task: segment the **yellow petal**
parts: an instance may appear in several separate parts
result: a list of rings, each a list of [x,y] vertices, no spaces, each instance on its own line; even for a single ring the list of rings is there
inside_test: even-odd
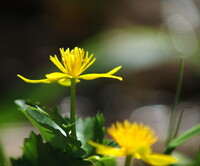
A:
[[[125,156],[125,155],[124,151],[120,148],[117,148],[109,146],[102,145],[98,143],[91,141],[89,141],[89,144],[95,147],[96,147],[96,151],[98,154],[105,155],[120,157],[121,156]]]
[[[88,58],[86,60],[81,67],[82,67],[82,72],[83,72],[88,68],[95,62],[96,58],[94,58],[90,63],[90,61],[93,56],[93,54]],[[88,65],[88,63],[89,63],[89,64]]]
[[[66,86],[68,86],[66,87],[71,86],[71,80],[69,79],[61,79],[57,82],[61,85]],[[76,83],[79,83],[81,81],[78,79],[76,79]]]
[[[58,59],[56,55],[54,57],[50,56],[50,60],[64,73],[66,73],[66,69],[64,67]],[[59,50],[61,51],[63,50]],[[62,53],[63,52],[61,52],[61,53]]]
[[[68,75],[63,73],[57,72],[52,72],[54,73],[46,74],[47,79],[51,81],[51,82],[55,82],[61,79],[67,78],[71,78],[72,77]]]
[[[45,79],[33,80],[28,79],[18,74],[17,76],[23,80],[28,83],[50,83],[52,82],[48,79]]]
[[[117,79],[121,81],[122,81],[122,77],[114,76],[110,74],[104,73],[106,74],[101,73],[103,74],[93,73],[91,74],[85,74],[78,77],[78,78],[86,80],[91,80],[99,78],[112,78]]]
[[[119,66],[115,68],[108,72],[107,74],[111,74],[111,75],[116,73],[116,72],[122,68],[122,66]]]
[[[157,166],[165,166],[175,163],[179,162],[178,161],[177,159],[169,155],[159,154],[150,154],[152,155],[147,155],[142,157],[142,160],[152,165]]]

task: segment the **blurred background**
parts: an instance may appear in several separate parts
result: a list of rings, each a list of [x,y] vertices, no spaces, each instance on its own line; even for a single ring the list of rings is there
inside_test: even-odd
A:
[[[151,125],[156,131],[160,139],[155,149],[161,151],[166,137],[170,111],[173,104],[178,76],[179,56],[185,56],[185,70],[179,110],[185,109],[181,133],[200,122],[200,60],[199,56],[200,12],[200,0],[136,0],[132,1],[126,0],[103,0],[99,1],[87,0],[18,0],[19,1],[5,0],[0,2],[0,53],[1,57],[0,66],[1,75],[0,90],[0,138],[4,146],[5,151],[8,156],[18,156],[21,151],[19,147],[32,128],[30,124],[17,109],[14,100],[19,99],[28,99],[34,102],[40,101],[40,103],[52,109],[58,105],[64,115],[69,111],[69,89],[56,84],[27,84],[15,76],[20,74],[28,78],[35,79],[43,78],[46,73],[57,71],[56,67],[49,61],[49,55],[59,55],[59,47],[69,48],[82,47],[90,53],[94,53],[97,59],[95,63],[87,72],[106,72],[120,64],[124,67],[116,74],[124,78],[124,82],[108,79],[99,79],[91,81],[82,81],[77,88],[77,113],[79,117],[91,116],[98,112],[104,113],[106,118],[106,127],[117,120],[129,119]],[[196,138],[180,148],[187,155],[193,157],[199,145],[192,146],[200,138]]]

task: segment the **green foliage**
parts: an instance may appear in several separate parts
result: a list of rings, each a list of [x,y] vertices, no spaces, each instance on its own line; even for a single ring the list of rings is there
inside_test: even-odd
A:
[[[175,164],[172,165],[174,166],[193,166],[193,160],[187,156],[179,152],[175,151],[173,152],[173,156],[179,160],[179,162]]]
[[[94,166],[116,166],[116,161],[115,157],[104,157],[106,156],[102,157],[101,157],[94,155],[95,156],[91,156],[91,157],[87,159],[92,162]]]
[[[87,153],[83,156],[87,158],[87,160],[92,162],[94,166],[116,166],[116,158],[114,157],[97,156],[95,152],[95,148],[87,143],[90,140],[106,145],[113,146],[117,146],[115,142],[107,139],[104,139],[105,132],[104,121],[105,120],[103,114],[98,114],[94,117],[88,117],[84,119],[77,119],[76,126],[77,124],[77,135],[83,145],[82,146],[83,148]]]
[[[55,111],[50,111],[38,104],[33,104],[29,102],[22,100],[17,100],[14,102],[18,105],[19,109],[30,121],[39,131],[41,135],[36,135],[33,133],[31,133],[29,138],[25,139],[23,150],[23,154],[21,158],[16,159],[12,158],[11,160],[12,166],[38,166],[42,165],[55,166],[59,163],[59,166],[69,165],[78,166],[78,165],[85,166],[91,165],[91,161],[95,166],[115,166],[115,158],[108,157],[104,157],[96,156],[95,159],[91,157],[96,155],[94,147],[90,146],[87,142],[90,140],[104,144],[115,146],[114,141],[104,140],[105,131],[104,122],[104,118],[102,114],[98,114],[94,117],[89,117],[85,119],[77,119],[76,124],[77,130],[78,140],[70,135],[72,127],[72,125],[67,117],[62,117],[59,112],[58,108],[55,109]]]
[[[36,134],[32,132],[29,138],[25,139],[24,145],[22,149],[23,149],[23,153],[22,157],[17,159],[11,158],[11,160],[12,166],[46,166],[44,165],[53,166],[58,166],[56,165],[63,166],[87,166],[91,165],[90,162],[86,161],[85,161],[80,157],[76,156],[71,156],[71,154],[67,151],[61,151],[61,150],[54,147],[49,143],[44,143],[41,136]]]
[[[103,115],[101,114],[97,114],[95,117],[91,118],[89,117],[85,119],[77,119],[77,124],[76,122],[77,128],[77,134],[78,138],[82,143],[83,144],[82,146],[87,153],[84,157],[87,157],[95,154],[94,151],[95,150],[93,146],[89,145],[88,142],[90,140],[101,143],[103,143],[103,139],[105,134],[104,119]]]
[[[81,147],[82,145],[80,141],[70,136],[70,132],[71,126],[74,124],[70,124],[68,119],[67,118],[63,118],[59,113],[57,109],[53,112],[45,110],[44,109],[44,108],[38,105],[34,105],[24,101],[25,100],[16,100],[16,103],[19,107],[19,109],[30,121],[39,131],[46,144],[43,144],[41,139],[40,139],[32,134],[29,139],[28,138],[25,142],[24,149],[24,156],[20,159],[18,159],[15,163],[15,160],[11,160],[13,164],[22,162],[22,163],[31,162],[33,166],[36,163],[40,163],[39,158],[43,158],[43,156],[36,156],[39,151],[44,151],[42,150],[46,148],[48,149],[54,153],[59,155],[59,153],[60,153],[67,156],[71,160],[79,161],[80,159],[84,160],[82,156],[86,153],[85,152]],[[27,155],[29,151],[33,153],[35,155]],[[64,161],[69,159],[64,158],[63,161]],[[63,156],[58,156],[58,160],[61,157]],[[54,164],[53,160],[51,163]],[[55,158],[55,162],[56,164],[56,160]],[[86,161],[83,162],[84,164]]]
[[[170,154],[176,147],[184,143],[194,137],[200,134],[200,124],[196,124],[198,125],[192,127],[192,128],[188,130],[184,133],[181,135],[177,137],[169,143],[169,144],[166,148],[165,152],[166,154]]]

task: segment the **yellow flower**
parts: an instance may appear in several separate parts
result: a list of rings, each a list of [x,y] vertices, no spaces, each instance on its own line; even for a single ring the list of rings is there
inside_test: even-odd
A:
[[[157,139],[153,130],[148,126],[146,126],[142,124],[132,123],[132,124],[126,120],[122,123],[118,122],[117,123],[112,125],[108,130],[109,135],[114,139],[119,146],[120,147],[113,147],[104,145],[91,141],[88,143],[97,148],[97,152],[98,154],[115,156],[117,157],[124,156],[130,156],[130,155],[134,158],[143,160],[144,161],[149,164],[157,166],[163,166],[171,164],[177,162],[177,160],[169,155],[152,153],[151,145],[154,144]]]
[[[119,66],[110,71],[106,73],[102,73],[98,74],[99,73],[86,74],[82,74],[83,72],[95,62],[96,58],[93,58],[93,54],[89,56],[88,52],[85,52],[83,49],[76,47],[70,51],[70,49],[69,48],[65,50],[63,49],[65,48],[60,48],[61,58],[62,56],[62,62],[60,62],[56,55],[52,56],[50,56],[50,60],[56,65],[61,72],[55,72],[48,74],[46,74],[46,79],[32,80],[26,78],[18,74],[17,76],[24,80],[25,82],[30,83],[50,83],[57,82],[62,85],[66,86],[70,86],[71,84],[70,78],[71,79],[76,79],[76,82],[80,82],[80,79],[89,80],[91,80],[103,77],[118,79],[118,80],[122,81],[122,78],[114,75],[121,67],[122,66]]]

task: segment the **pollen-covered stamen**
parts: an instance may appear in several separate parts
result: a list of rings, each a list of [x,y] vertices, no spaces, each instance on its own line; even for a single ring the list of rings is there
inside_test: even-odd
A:
[[[75,61],[76,65],[76,70],[75,68],[76,77],[78,77],[83,71],[83,67],[82,69],[83,65],[83,64],[85,60],[85,56],[84,58],[85,54],[84,50],[79,48],[77,51],[76,55],[75,53],[76,57],[76,63]]]
[[[86,52],[84,50],[77,47],[74,48],[74,49],[70,51],[68,48],[65,52],[64,49],[60,49],[60,50],[62,57],[62,62],[63,62],[66,73],[67,74],[73,76],[75,78],[76,78],[80,75],[90,66],[94,63],[95,59],[95,58],[91,61],[93,54],[90,56],[88,56],[88,52],[84,53]]]
[[[78,77],[79,75],[80,70],[82,63],[82,58],[83,60],[82,55],[82,50],[77,48],[76,47],[73,53],[74,55],[74,64],[73,68],[74,66],[73,71],[73,75],[74,77]]]
[[[68,62],[69,62],[68,66],[70,75],[73,75],[71,76],[75,77],[75,73],[74,72],[76,71],[74,71],[76,67],[75,66],[75,62],[74,64],[76,57],[75,59],[75,55],[71,54],[69,54],[68,58],[69,58]]]
[[[66,70],[66,74],[69,74],[70,76],[69,69],[67,63],[67,58],[68,60],[67,55],[69,52],[69,48],[65,50],[63,49],[65,48],[61,48],[60,50],[62,58],[62,62]]]
[[[67,73],[68,74],[73,76],[73,72],[72,74],[73,68],[74,59],[74,55],[72,55],[69,51],[68,49],[66,53],[65,51],[64,57],[64,61],[63,62],[65,66]]]

